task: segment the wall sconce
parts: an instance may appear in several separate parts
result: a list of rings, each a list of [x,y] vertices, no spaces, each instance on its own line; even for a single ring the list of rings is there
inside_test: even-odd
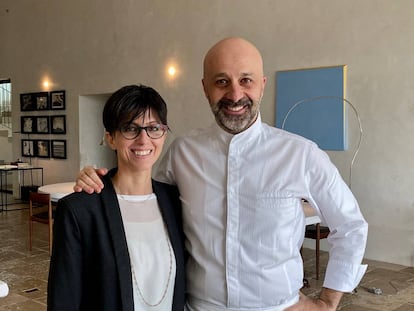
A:
[[[175,66],[170,66],[168,69],[168,75],[172,78],[175,76],[177,71],[176,70]]]
[[[47,91],[49,91],[53,86],[53,84],[50,79],[46,74],[45,76],[43,76],[41,83],[42,90]]]
[[[175,62],[171,61],[166,65],[166,69],[165,73],[166,77],[169,81],[173,81],[174,80],[178,77],[180,72],[179,71],[178,66]]]

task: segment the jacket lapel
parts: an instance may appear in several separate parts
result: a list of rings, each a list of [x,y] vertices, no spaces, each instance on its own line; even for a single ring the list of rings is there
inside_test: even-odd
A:
[[[155,194],[156,194],[161,214],[166,225],[167,229],[173,249],[176,250],[182,248],[181,241],[181,237],[177,228],[181,219],[176,219],[175,212],[174,208],[178,208],[178,202],[176,207],[172,201],[168,194],[167,189],[157,182],[153,180],[152,185],[153,183],[153,189]],[[177,255],[176,258],[178,260]]]
[[[111,181],[111,178],[117,170],[112,170],[103,178],[104,186],[101,197],[103,202],[101,202],[105,212],[112,242],[112,247],[114,251],[115,259],[118,270],[120,294],[122,301],[122,310],[134,310],[131,268],[130,259],[120,210],[116,194]]]

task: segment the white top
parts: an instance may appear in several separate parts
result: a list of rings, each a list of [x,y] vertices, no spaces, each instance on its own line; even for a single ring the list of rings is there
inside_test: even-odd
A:
[[[330,226],[331,234],[328,240],[332,245],[324,286],[349,293],[356,287],[367,268],[361,265],[367,239],[367,226],[354,197],[325,152],[321,151],[314,143],[304,138],[264,124],[260,117],[248,130],[236,135],[231,135],[214,124],[210,128],[196,131],[187,136],[175,140],[160,163],[156,179],[179,186],[183,206],[183,218],[186,237],[186,247],[191,256],[187,264],[187,282],[190,306],[194,310],[203,310],[203,305],[208,304],[214,306],[214,310],[269,310],[292,299],[303,285],[303,264],[300,254],[300,248],[304,239],[305,217],[301,203],[302,198],[307,199],[322,221]]]
[[[176,270],[175,257],[166,229],[160,213],[155,194],[140,196],[118,195],[118,199],[125,230],[129,253],[130,255],[133,284],[135,311],[143,310],[160,311],[171,311]],[[157,306],[150,307],[148,304]]]

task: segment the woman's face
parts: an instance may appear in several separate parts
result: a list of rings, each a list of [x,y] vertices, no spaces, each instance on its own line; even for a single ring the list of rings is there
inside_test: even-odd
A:
[[[118,129],[113,135],[106,133],[106,139],[110,147],[117,152],[118,169],[126,168],[132,172],[145,171],[151,172],[153,166],[160,156],[166,137],[166,133],[161,137],[156,139],[150,138],[145,130],[141,130],[135,139],[126,139]],[[130,128],[137,127],[143,127],[154,126],[161,123],[161,122],[157,114],[152,110],[147,110],[144,115],[137,118],[133,121]]]

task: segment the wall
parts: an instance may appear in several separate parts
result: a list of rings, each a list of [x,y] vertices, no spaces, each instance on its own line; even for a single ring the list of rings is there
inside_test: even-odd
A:
[[[102,95],[96,95],[80,96],[79,99],[79,131],[80,135],[79,139],[80,163],[80,168],[88,165],[92,165],[96,167],[106,167],[110,168],[116,166],[116,156],[113,150],[111,149],[105,144],[103,139],[104,127],[102,124],[102,111],[106,101],[109,96],[101,94]]]
[[[0,147],[1,145],[0,152],[0,160],[4,160],[5,163],[9,162],[13,160],[12,153],[12,141],[8,136],[8,132],[5,130],[0,130]]]
[[[233,35],[242,36],[254,42],[263,53],[268,84],[262,103],[262,118],[273,125],[275,113],[275,72],[281,70],[346,64],[348,68],[347,97],[358,109],[363,124],[364,136],[361,148],[353,169],[352,188],[370,225],[370,231],[366,257],[414,266],[414,215],[413,184],[414,166],[410,164],[414,150],[412,139],[414,106],[413,102],[414,42],[412,38],[414,2],[409,0],[344,0],[328,1],[324,0],[198,1],[178,0],[174,1],[156,0],[127,1],[95,0],[51,1],[3,0],[0,4],[0,37],[3,42],[0,52],[0,76],[12,80],[14,111],[19,111],[18,93],[41,90],[41,80],[46,76],[53,82],[52,89],[65,89],[67,93],[68,143],[68,160],[62,161],[35,160],[46,168],[45,182],[55,182],[73,179],[80,166],[81,154],[90,151],[79,149],[79,116],[83,109],[79,104],[79,95],[106,94],[128,83],[142,83],[154,86],[166,98],[170,108],[169,120],[175,137],[191,128],[206,125],[213,120],[201,88],[202,59],[207,49],[220,38]],[[347,177],[351,151],[346,152],[329,152],[330,156],[343,175]],[[165,76],[165,66],[172,61],[180,66],[177,80],[169,81]],[[20,136],[16,134],[12,149],[15,156],[19,154]],[[13,113],[14,124],[19,125],[19,113]],[[355,135],[351,135],[350,145],[355,142]]]

